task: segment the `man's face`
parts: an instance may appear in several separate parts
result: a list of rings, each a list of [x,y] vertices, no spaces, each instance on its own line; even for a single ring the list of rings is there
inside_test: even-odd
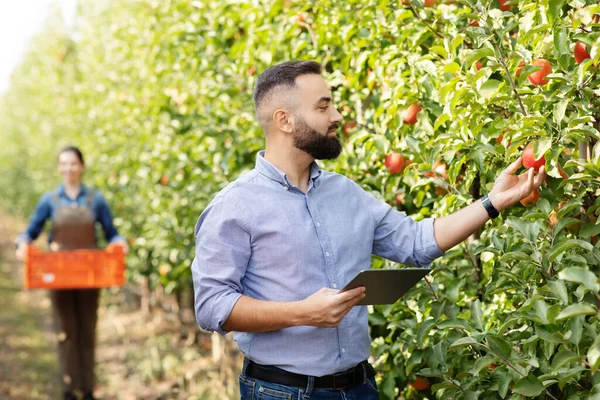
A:
[[[294,144],[297,148],[306,152],[316,159],[333,159],[339,156],[342,146],[336,133],[338,127],[343,118],[332,104],[332,97],[328,86],[321,76],[315,74],[299,76],[296,80],[299,104],[294,117]]]

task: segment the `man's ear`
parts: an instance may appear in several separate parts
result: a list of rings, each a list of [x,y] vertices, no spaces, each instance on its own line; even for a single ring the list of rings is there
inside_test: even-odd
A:
[[[293,130],[293,122],[291,114],[287,110],[283,109],[277,109],[273,115],[273,120],[277,128],[281,131],[292,134]]]

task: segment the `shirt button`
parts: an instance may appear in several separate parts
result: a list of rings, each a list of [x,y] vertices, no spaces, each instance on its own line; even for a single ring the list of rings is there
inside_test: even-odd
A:
[[[346,352],[345,348],[342,348],[342,353],[345,353]]]
[[[332,288],[337,288],[337,285],[335,284],[331,285],[334,287]]]
[[[326,256],[329,257],[330,255],[330,253],[328,252],[326,252]]]
[[[289,190],[289,188],[286,184],[286,186],[284,186],[285,190]]]
[[[316,226],[317,224],[317,227],[319,227],[321,226],[320,222],[317,222]]]

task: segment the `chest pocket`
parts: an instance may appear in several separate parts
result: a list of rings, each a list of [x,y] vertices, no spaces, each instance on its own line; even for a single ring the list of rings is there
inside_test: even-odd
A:
[[[56,206],[53,224],[53,240],[56,244],[59,250],[89,249],[96,248],[95,222],[94,215],[92,211],[92,201],[94,192],[90,189],[86,198],[86,207],[78,204],[70,205],[60,205],[58,199],[58,194],[55,194],[54,202]]]

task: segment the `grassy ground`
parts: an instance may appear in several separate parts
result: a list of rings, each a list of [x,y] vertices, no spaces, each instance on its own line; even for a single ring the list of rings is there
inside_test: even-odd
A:
[[[21,290],[22,284],[17,280],[19,264],[13,259],[14,245],[10,242],[15,226],[4,217],[0,222],[0,361],[0,398],[19,399],[57,399],[59,394],[55,384],[58,380],[56,355],[53,343],[54,337],[52,332],[50,303],[45,293],[40,291],[25,292]]]
[[[176,314],[159,309],[143,312],[130,303],[128,293],[133,292],[126,287],[103,290],[99,316],[96,372],[98,379],[96,394],[98,398],[122,400],[152,399],[223,400],[238,398],[237,383],[241,358],[230,338],[225,339],[202,332],[197,328],[192,311]],[[22,291],[22,264],[14,259],[14,246],[11,240],[23,226],[18,222],[0,213],[0,361],[0,399],[28,400],[60,398],[60,392],[54,331],[50,312],[50,303],[44,290]]]

